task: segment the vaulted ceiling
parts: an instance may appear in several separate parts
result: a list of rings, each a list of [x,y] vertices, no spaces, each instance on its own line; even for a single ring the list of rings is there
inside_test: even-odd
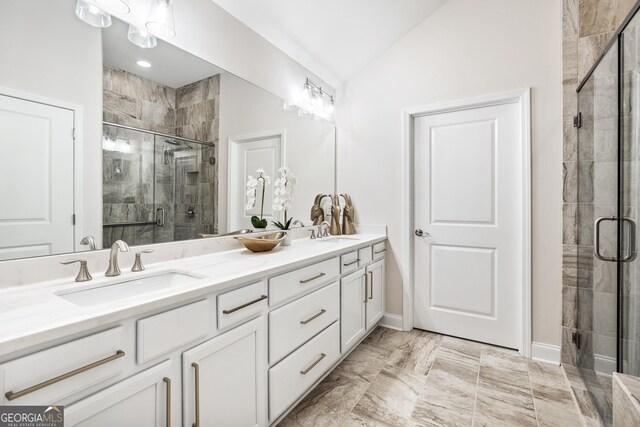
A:
[[[276,46],[331,84],[337,86],[350,77],[409,32],[433,13],[448,0],[212,0],[217,4]]]

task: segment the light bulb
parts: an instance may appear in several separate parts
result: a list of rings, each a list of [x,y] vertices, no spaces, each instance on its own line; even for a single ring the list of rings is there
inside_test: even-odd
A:
[[[147,31],[130,24],[128,32],[128,40],[132,43],[142,48],[154,48],[157,44],[157,39]]]
[[[111,17],[108,13],[101,9],[94,3],[90,0],[78,0],[75,11],[77,17],[89,25],[100,28],[105,28],[111,26]]]
[[[148,30],[154,34],[162,38],[170,38],[175,36],[175,26],[172,1],[170,0],[152,0],[150,11],[145,25]]]

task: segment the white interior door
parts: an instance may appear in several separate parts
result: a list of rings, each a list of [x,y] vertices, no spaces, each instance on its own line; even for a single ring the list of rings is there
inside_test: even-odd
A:
[[[0,148],[3,153],[0,157],[0,252],[0,260],[72,252],[74,248],[74,227],[72,217],[74,210],[74,150],[73,133],[74,113],[70,110],[8,96],[0,95]]]
[[[516,102],[417,117],[414,121],[415,160],[414,169],[414,221],[416,230],[414,238],[414,281],[415,289],[414,324],[417,328],[512,348],[520,348],[522,327],[523,253],[523,213],[524,205],[522,159],[524,145],[520,104]]]
[[[262,192],[262,182],[259,182],[255,206],[250,209],[246,209],[247,196],[246,191],[246,185],[248,174],[257,178],[256,170],[260,168],[264,170],[267,176],[271,177],[272,183],[265,188],[263,217],[270,222],[277,219],[272,207],[273,201],[273,183],[277,177],[278,169],[283,165],[284,141],[284,134],[280,132],[266,132],[242,137],[230,138],[229,156],[229,181],[230,185],[228,193],[229,197],[229,231],[252,227],[250,219],[253,215],[260,216]]]

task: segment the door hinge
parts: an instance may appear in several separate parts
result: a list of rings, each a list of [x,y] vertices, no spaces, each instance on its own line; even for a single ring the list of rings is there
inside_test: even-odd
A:
[[[574,116],[573,121],[573,126],[576,128],[581,128],[582,126],[582,113],[580,112],[579,111],[578,115]]]
[[[578,349],[580,348],[581,341],[580,338],[580,334],[576,332],[573,332],[572,335],[572,343],[575,344]]]
[[[76,215],[74,214],[72,214],[72,225],[76,225]]]
[[[76,130],[75,126],[72,130],[72,137],[75,142],[76,139]]]

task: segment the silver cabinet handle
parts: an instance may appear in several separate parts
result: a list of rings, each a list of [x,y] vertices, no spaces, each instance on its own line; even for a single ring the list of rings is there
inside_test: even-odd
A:
[[[171,427],[171,379],[167,377],[164,377],[163,380],[165,382],[166,386],[166,406],[165,411],[166,423],[166,427]]]
[[[350,266],[359,262],[360,262],[360,259],[356,259],[350,262],[342,264],[345,266]]]
[[[105,364],[123,357],[125,356],[125,352],[121,350],[117,350],[115,354],[105,358],[63,374],[56,377],[35,385],[19,391],[15,392],[10,391],[5,393],[5,397],[10,401],[42,389],[49,386],[82,373],[98,367]]]
[[[320,316],[326,313],[326,311],[325,309],[321,309],[320,312],[309,318],[310,319],[302,320],[299,322],[304,325],[305,325],[309,323]]]
[[[300,281],[301,284],[305,284],[312,281],[322,277],[326,275],[326,273],[322,272],[312,277],[307,279],[301,280]]]
[[[368,299],[373,299],[373,272],[370,272],[368,273],[370,277],[369,281],[370,291]]]
[[[200,400],[199,389],[200,391],[199,382],[199,365],[194,362],[190,365],[195,369],[195,423],[192,424],[192,427],[200,427]]]
[[[230,314],[234,312],[247,307],[268,298],[268,296],[266,295],[260,295],[262,296],[258,298],[236,307],[235,308],[223,310],[224,315],[225,314]]]
[[[375,254],[379,254],[385,252],[386,250],[386,248],[380,250],[374,251]]]
[[[368,289],[369,283],[368,285],[369,279],[369,277],[367,273],[365,271],[364,275],[365,281],[364,285],[365,293],[364,301],[362,301],[366,304],[368,301]]]
[[[300,374],[305,375],[309,372],[319,363],[326,357],[326,354],[325,353],[321,353],[320,357],[315,361],[307,368],[300,371]]]
[[[630,245],[629,246],[629,254],[624,257],[621,261],[624,262],[628,262],[633,261],[636,257],[636,223],[632,218],[624,217],[621,219],[629,224],[629,229],[630,233],[629,238]]]
[[[594,255],[599,259],[603,261],[613,262],[617,261],[615,257],[606,257],[600,254],[600,226],[603,221],[616,221],[616,217],[610,216],[612,217],[601,217],[595,220],[594,243]]]

